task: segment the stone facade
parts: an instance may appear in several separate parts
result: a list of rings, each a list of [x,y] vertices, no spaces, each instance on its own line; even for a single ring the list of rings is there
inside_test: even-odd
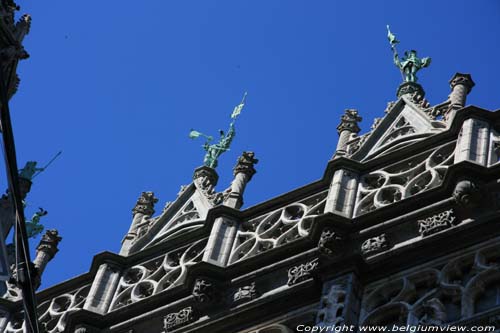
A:
[[[225,191],[216,192],[218,176],[214,169],[206,167],[196,169],[191,183],[182,187],[176,199],[166,204],[160,213],[155,214],[155,204],[159,201],[152,192],[142,192],[132,212],[131,226],[123,241],[120,255],[107,252],[95,255],[89,272],[38,293],[39,319],[45,333],[153,333],[182,332],[259,333],[296,332],[300,327],[313,326],[325,329],[345,325],[357,328],[361,325],[413,325],[432,326],[455,325],[500,325],[500,229],[497,225],[500,215],[500,114],[464,104],[474,84],[470,75],[457,73],[450,82],[451,92],[446,102],[435,105],[429,103],[421,86],[402,84],[398,90],[398,99],[388,104],[383,117],[375,120],[370,132],[360,135],[361,112],[353,109],[346,110],[337,129],[340,136],[337,150],[327,165],[323,177],[315,182],[252,207],[242,209],[244,190],[254,175],[257,161],[253,152],[245,152],[238,158],[233,180]],[[29,16],[23,16],[18,23],[13,22],[14,2],[3,0],[0,12],[15,45],[0,44],[3,67],[7,69],[28,56],[20,43],[29,29]],[[13,288],[0,301],[0,332],[25,333],[22,306]],[[41,272],[57,251],[58,233],[50,230],[39,247],[35,267]],[[18,80],[15,75],[9,78],[9,93],[14,93]],[[4,232],[13,222],[0,213]]]

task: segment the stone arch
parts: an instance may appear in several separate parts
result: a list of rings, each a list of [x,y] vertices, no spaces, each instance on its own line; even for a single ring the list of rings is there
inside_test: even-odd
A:
[[[481,312],[493,307],[500,306],[500,302],[498,299],[500,296],[500,269],[496,268],[492,268],[478,274],[469,281],[464,290],[462,297],[462,317],[466,318],[471,316],[478,312]]]

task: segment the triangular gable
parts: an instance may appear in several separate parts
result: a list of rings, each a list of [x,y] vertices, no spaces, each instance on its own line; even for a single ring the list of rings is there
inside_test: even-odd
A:
[[[387,115],[379,122],[377,126],[363,143],[357,152],[352,155],[351,158],[360,161],[365,161],[409,145],[412,143],[419,141],[429,136],[443,131],[445,127],[444,123],[432,120],[421,108],[417,106],[407,97],[403,96],[389,109]]]
[[[140,236],[132,246],[131,251],[135,252],[174,237],[178,235],[201,227],[204,223],[208,210],[214,206],[207,197],[205,193],[198,188],[193,182],[183,189],[175,201],[166,205],[162,213],[158,216],[153,218],[153,223],[147,232]]]

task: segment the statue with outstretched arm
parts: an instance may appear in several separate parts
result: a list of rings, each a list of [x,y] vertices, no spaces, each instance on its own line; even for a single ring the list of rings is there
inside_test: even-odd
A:
[[[404,82],[412,82],[416,83],[418,79],[416,73],[421,69],[429,66],[431,62],[431,58],[427,57],[423,58],[418,58],[416,50],[405,51],[404,57],[400,59],[397,51],[396,46],[399,42],[394,35],[390,30],[389,26],[387,26],[388,36],[389,41],[393,55],[394,64],[399,68],[402,74]]]

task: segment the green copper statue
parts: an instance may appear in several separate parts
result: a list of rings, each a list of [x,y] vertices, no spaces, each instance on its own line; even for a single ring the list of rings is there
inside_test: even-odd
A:
[[[34,214],[31,219],[26,222],[26,229],[28,238],[34,238],[44,230],[44,226],[39,223],[42,216],[44,216],[48,214],[48,212],[42,208],[39,208],[39,211]]]
[[[394,56],[394,61],[395,65],[399,68],[403,76],[405,82],[412,82],[417,83],[417,78],[416,74],[420,69],[430,66],[431,58],[427,57],[421,59],[417,57],[417,52],[414,50],[409,51],[405,51],[405,56],[400,60],[396,47],[399,42],[394,35],[390,30],[387,24],[388,37]]]
[[[44,167],[40,168],[37,168],[37,162],[35,161],[28,161],[24,167],[23,169],[19,170],[19,177],[30,181],[47,168],[62,152],[60,150]]]
[[[236,133],[234,125],[236,119],[241,112],[245,104],[245,100],[247,94],[245,93],[242,100],[240,104],[235,107],[231,116],[232,120],[229,126],[229,129],[227,133],[219,129],[220,137],[219,142],[214,144],[210,144],[213,138],[195,130],[190,130],[189,137],[193,139],[197,138],[201,136],[205,137],[206,141],[203,147],[206,152],[204,159],[204,165],[215,169],[218,164],[218,159],[222,153],[228,151],[232,141]]]

